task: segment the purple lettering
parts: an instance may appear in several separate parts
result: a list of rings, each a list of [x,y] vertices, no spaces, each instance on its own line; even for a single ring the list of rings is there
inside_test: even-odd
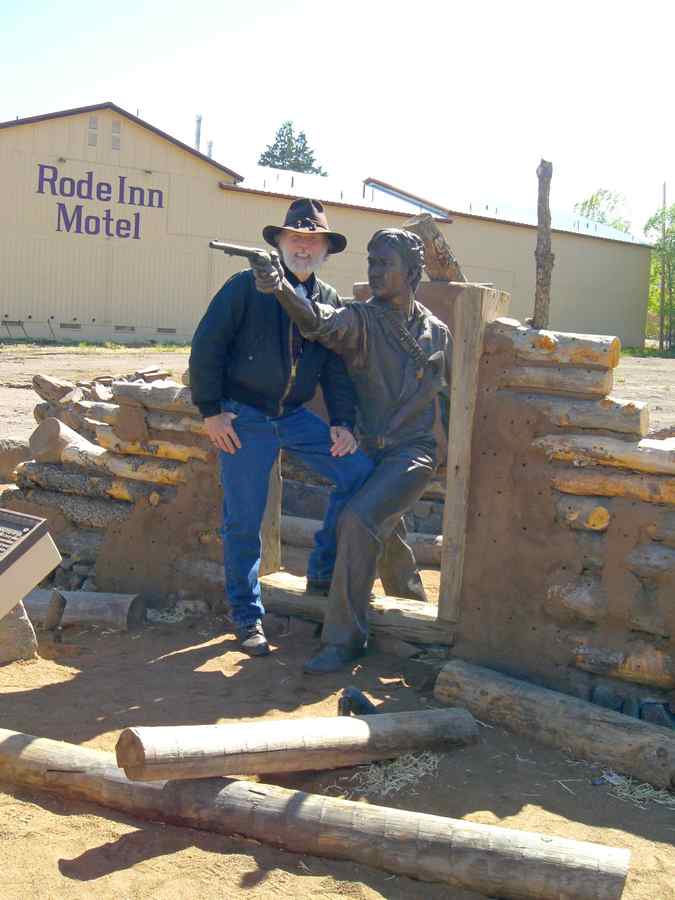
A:
[[[76,190],[77,196],[81,199],[91,200],[93,197],[93,171],[90,170],[85,173],[85,178],[80,179],[77,181]]]
[[[110,208],[105,210],[103,217],[103,220],[105,228],[105,233],[107,237],[113,237],[112,224],[113,220]]]
[[[58,175],[58,171],[56,167],[42,164],[38,164],[38,183],[37,192],[42,194],[45,193],[45,185],[49,185],[52,195],[57,195],[55,182]],[[46,174],[48,169],[50,174]]]
[[[75,192],[75,182],[73,178],[63,176],[59,181],[59,194],[62,196],[70,197],[74,196]]]
[[[57,205],[57,231],[64,231],[70,232],[74,222],[76,233],[82,234],[82,212],[83,208],[81,204],[78,204],[73,211],[72,215],[68,218],[68,211],[66,205],[59,202]],[[60,227],[63,222],[64,228]]]
[[[134,228],[133,239],[140,239],[140,226],[141,224],[140,213],[136,212],[133,217],[134,223]]]
[[[126,238],[130,237],[131,231],[131,221],[127,219],[123,219],[119,218],[115,224],[115,228],[116,236],[120,238]],[[139,215],[138,213],[135,215]]]
[[[129,204],[136,205],[145,206],[145,193],[143,188],[135,186],[129,186]]]
[[[84,227],[85,233],[89,235],[95,235],[99,234],[100,230],[100,220],[98,216],[90,215],[85,217]]]
[[[110,183],[104,182],[98,182],[96,190],[96,196],[99,201],[109,201],[112,196],[112,187]]]
[[[119,184],[118,191],[118,198],[117,202],[121,204],[125,204],[124,194],[125,188],[126,176],[118,176],[118,183]]]
[[[148,206],[150,207],[163,208],[163,191],[156,189],[148,189]],[[156,196],[158,198],[158,202],[154,203]]]

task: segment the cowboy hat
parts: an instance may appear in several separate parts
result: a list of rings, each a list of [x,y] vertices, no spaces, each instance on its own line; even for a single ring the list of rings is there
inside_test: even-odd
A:
[[[269,225],[264,228],[262,233],[265,240],[274,247],[278,247],[278,239],[281,232],[306,233],[322,234],[327,237],[329,246],[328,253],[340,253],[346,248],[347,240],[345,236],[330,230],[323,206],[319,201],[303,197],[292,202],[287,212],[286,217],[282,226]]]

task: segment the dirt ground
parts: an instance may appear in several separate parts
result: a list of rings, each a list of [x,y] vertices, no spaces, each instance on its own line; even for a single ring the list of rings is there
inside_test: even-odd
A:
[[[317,645],[314,626],[294,621],[287,635],[287,620],[272,619],[269,630],[275,653],[253,661],[236,650],[233,638],[215,618],[148,626],[135,633],[122,634],[90,630],[70,633],[57,658],[0,667],[0,721],[4,727],[112,751],[121,727],[137,725],[214,723],[258,717],[334,716],[339,691],[349,683],[358,686],[384,711],[400,711],[435,707],[428,670],[421,664],[372,653],[349,675],[309,678],[301,674],[301,663]],[[103,900],[184,900],[251,897],[323,898],[465,900],[479,896],[471,892],[417,882],[355,864],[287,853],[243,838],[231,838],[134,819],[83,803],[73,804],[41,792],[14,788],[0,782],[0,896],[5,900],[88,898]],[[442,753],[438,773],[386,798],[370,797],[368,802],[629,848],[633,855],[624,900],[675,900],[675,813],[652,802],[642,809],[613,797],[608,784],[592,784],[601,770],[497,729],[483,726],[478,746]],[[358,770],[283,777],[276,782],[290,787],[363,799],[363,793],[349,781]],[[284,560],[289,569],[302,574],[306,558],[302,551],[291,551]],[[423,575],[430,594],[437,592],[438,573],[429,569]]]
[[[166,368],[178,379],[187,367],[189,354],[187,349],[166,350],[143,348],[108,349],[104,348],[4,344],[0,342],[0,407],[3,423],[1,438],[27,439],[35,426],[32,412],[37,398],[30,387],[33,374],[43,372],[57,378],[63,378],[75,381],[89,379],[99,374],[126,374],[142,366],[157,365]],[[651,411],[651,433],[661,433],[675,427],[675,360],[623,356],[620,365],[615,372],[614,395],[625,399],[648,401]]]

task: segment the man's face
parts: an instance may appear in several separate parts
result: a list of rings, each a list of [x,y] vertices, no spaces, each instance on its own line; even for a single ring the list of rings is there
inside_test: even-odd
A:
[[[409,273],[399,254],[388,241],[378,240],[371,246],[368,256],[368,281],[374,297],[383,300],[389,300],[398,295],[407,294],[410,289]]]
[[[319,269],[325,259],[328,251],[328,240],[325,235],[310,233],[282,232],[278,241],[278,246],[285,264],[296,276],[308,276]]]

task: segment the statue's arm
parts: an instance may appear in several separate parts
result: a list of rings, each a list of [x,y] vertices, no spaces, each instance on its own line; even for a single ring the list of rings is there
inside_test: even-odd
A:
[[[364,319],[352,305],[336,307],[299,296],[285,279],[280,289],[275,292],[278,301],[297,326],[304,337],[309,340],[317,341],[338,354],[342,354],[358,351],[363,344],[365,324]]]

